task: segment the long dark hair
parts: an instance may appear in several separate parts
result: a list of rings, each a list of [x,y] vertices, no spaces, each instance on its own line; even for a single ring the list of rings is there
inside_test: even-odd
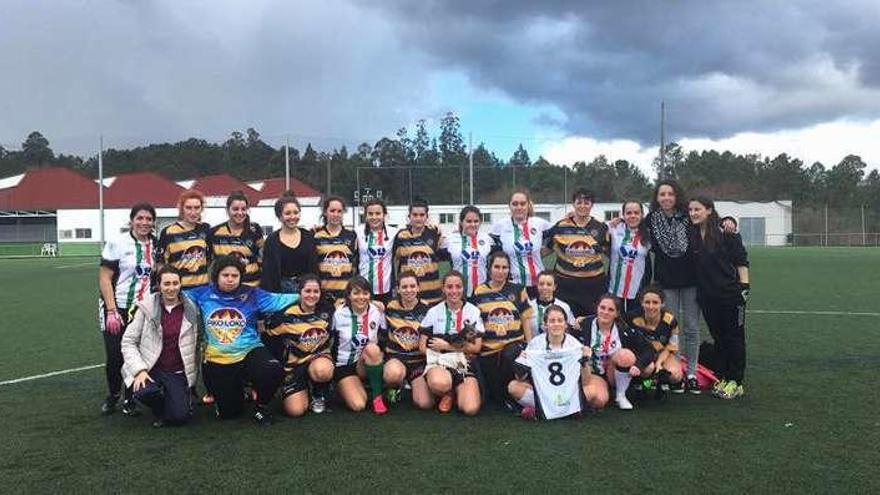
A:
[[[363,205],[364,219],[364,234],[366,237],[369,233],[369,224],[366,220],[367,211],[369,207],[377,205],[381,206],[383,213],[383,215],[387,215],[387,207],[383,200],[375,198],[370,200]]]
[[[621,217],[624,217],[626,206],[630,204],[638,204],[642,217],[637,228],[640,236],[640,243],[642,246],[646,246],[650,239],[647,226],[645,220],[644,208],[640,201],[632,199],[628,199],[623,202],[621,208]]]
[[[653,211],[658,211],[661,209],[657,198],[660,187],[665,185],[672,188],[676,196],[674,209],[680,212],[687,213],[687,204],[685,198],[685,194],[683,189],[678,182],[672,179],[663,179],[658,181],[653,190],[650,208]]]
[[[613,324],[617,326],[619,331],[626,327],[626,324],[623,318],[623,305],[620,299],[615,294],[611,293],[605,293],[598,298],[596,304],[596,314],[598,314],[598,307],[600,303],[604,300],[611,300],[615,306],[617,312],[617,316],[614,321]]]
[[[473,205],[467,205],[462,208],[459,214],[459,222],[458,224],[459,232],[463,233],[463,222],[466,217],[470,213],[474,213],[482,220],[481,212],[480,212],[479,208]]]
[[[707,250],[712,251],[720,244],[722,235],[720,223],[720,218],[718,214],[713,200],[704,196],[697,196],[690,199],[690,201],[694,201],[699,203],[704,207],[710,210],[709,214],[702,226],[697,224],[696,235],[705,232],[703,239],[703,244]]]
[[[227,213],[232,204],[236,201],[243,201],[249,208],[249,201],[246,195],[240,190],[235,190],[229,194],[226,200],[226,205]],[[244,221],[243,232],[248,233],[251,227],[249,215],[246,215]]]
[[[277,219],[281,219],[282,214],[286,205],[289,204],[295,204],[301,212],[302,208],[294,192],[289,190],[285,190],[282,194],[276,201],[274,205],[274,211]]]
[[[323,200],[321,210],[322,212],[321,216],[322,224],[325,228],[327,225],[327,221],[326,212],[332,202],[339,202],[341,205],[344,212],[347,208],[345,200],[339,196],[333,195],[327,197]]]

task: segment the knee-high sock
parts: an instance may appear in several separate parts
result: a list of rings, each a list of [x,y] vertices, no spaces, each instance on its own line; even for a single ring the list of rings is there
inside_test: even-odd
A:
[[[371,399],[382,394],[382,383],[383,367],[382,363],[377,365],[365,365],[365,369],[368,381],[371,391]]]
[[[632,379],[631,375],[626,371],[622,371],[618,369],[614,370],[615,375],[616,397],[624,397]]]

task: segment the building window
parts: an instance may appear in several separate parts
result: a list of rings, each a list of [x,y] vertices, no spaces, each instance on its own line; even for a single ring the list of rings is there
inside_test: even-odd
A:
[[[75,229],[75,238],[78,239],[91,239],[92,237],[92,230],[89,228],[84,228],[80,229]]]
[[[604,214],[604,220],[609,221],[620,216],[620,215],[619,211],[613,210],[609,211],[605,211]]]
[[[541,218],[549,222],[551,217],[550,212],[535,212],[534,216]]]
[[[273,226],[268,226],[262,225],[264,226],[261,226],[265,236],[267,236],[272,233],[274,229]]]
[[[455,223],[455,214],[453,213],[440,213],[439,216],[439,220],[440,224],[451,224]]]
[[[60,230],[59,233],[59,239],[72,239],[73,237],[73,231],[68,229],[66,230]]]
[[[484,223],[488,224],[492,222],[492,217],[491,213],[482,213],[480,214],[481,220],[481,222]]]

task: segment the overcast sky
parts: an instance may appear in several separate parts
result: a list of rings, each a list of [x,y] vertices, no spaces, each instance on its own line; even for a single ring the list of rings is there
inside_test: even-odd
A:
[[[586,2],[575,0],[477,0],[201,1],[71,1],[3,0],[0,18],[0,145],[16,149],[30,130],[42,130],[57,152],[91,153],[101,133],[109,146],[121,147],[196,136],[220,142],[233,130],[254,126],[274,145],[289,137],[295,146],[308,141],[323,149],[375,140],[423,118],[433,123],[450,109],[462,117],[462,129],[506,159],[521,141],[535,158],[539,153],[560,164],[592,159],[598,153],[632,160],[647,170],[659,144],[659,105],[667,101],[667,135],[690,149],[714,148],[774,155],[781,152],[831,166],[848,153],[860,154],[873,169],[880,164],[880,26],[880,1]]]

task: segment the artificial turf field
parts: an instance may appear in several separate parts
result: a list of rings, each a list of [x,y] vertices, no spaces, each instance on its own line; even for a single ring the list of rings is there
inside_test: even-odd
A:
[[[709,396],[671,395],[665,404],[647,403],[628,413],[611,408],[579,419],[529,423],[500,411],[485,411],[474,418],[417,411],[401,404],[384,417],[345,412],[337,406],[332,413],[295,419],[280,418],[271,428],[257,428],[249,418],[223,424],[212,419],[210,408],[198,407],[195,420],[185,428],[152,429],[148,417],[99,416],[99,406],[106,392],[101,368],[0,386],[0,492],[17,492],[281,492],[485,492],[489,493],[623,491],[862,493],[880,493],[880,426],[876,368],[880,365],[880,319],[876,315],[776,314],[765,311],[880,313],[880,250],[874,249],[752,249],[752,297],[747,320],[748,356],[746,396],[736,401],[722,401]],[[0,260],[0,305],[7,322],[0,327],[0,382],[103,362],[102,342],[95,325],[97,261],[81,258]]]

